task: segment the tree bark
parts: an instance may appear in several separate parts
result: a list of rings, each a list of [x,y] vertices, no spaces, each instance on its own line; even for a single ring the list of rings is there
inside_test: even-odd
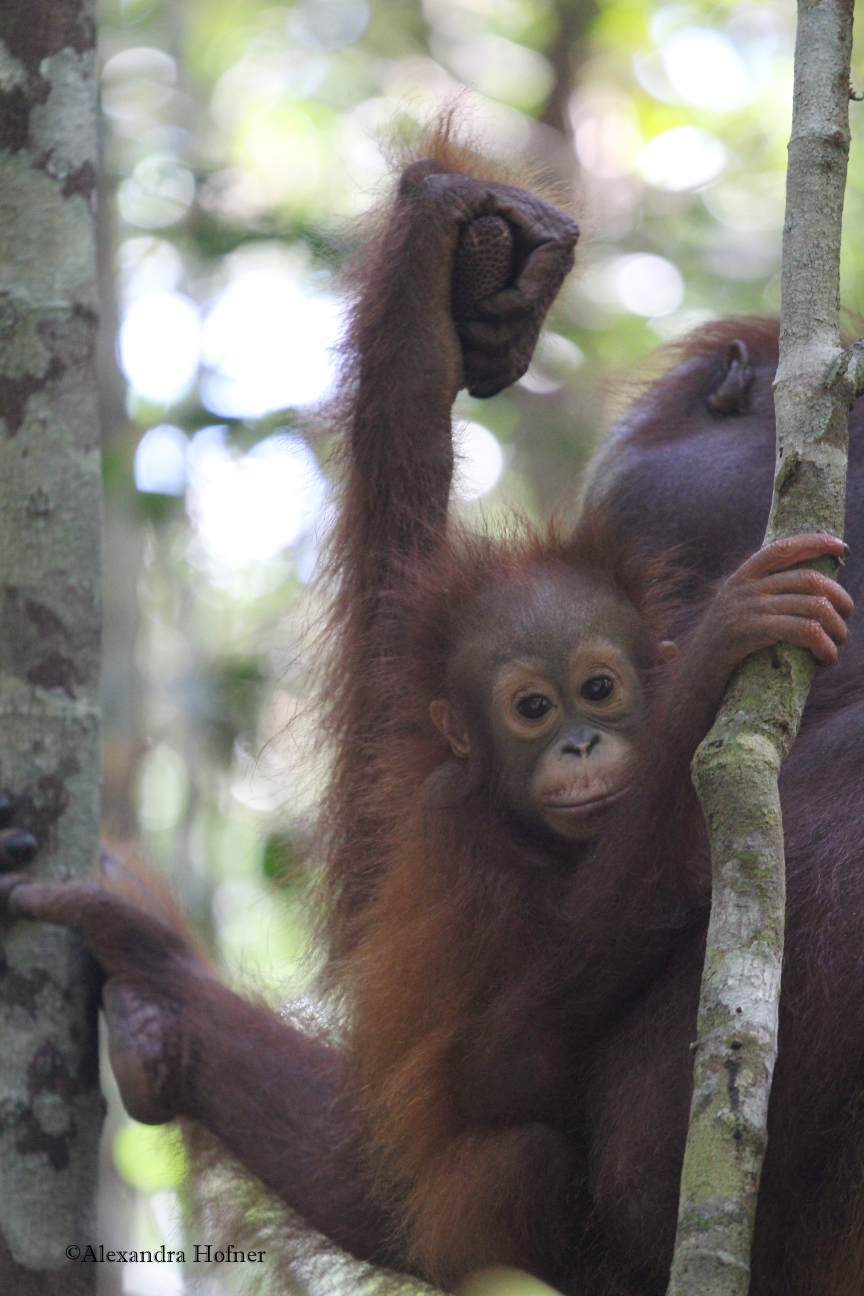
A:
[[[781,646],[749,658],[734,675],[715,724],[694,757],[693,778],[705,815],[711,843],[713,894],[695,1052],[694,1091],[681,1186],[678,1229],[669,1296],[746,1296],[750,1279],[750,1250],[760,1174],[766,1146],[768,1102],[775,1059],[785,910],[783,831],[777,781],[780,766],[795,738],[815,665],[806,651]],[[765,541],[818,529],[842,536],[844,516],[848,412],[859,390],[861,344],[842,352],[839,325],[839,268],[841,225],[849,145],[848,109],[853,0],[799,0],[793,105],[783,243],[780,359],[775,384],[777,451],[773,501]]]
[[[90,870],[99,842],[100,478],[94,350],[97,321],[94,224],[97,141],[95,69],[95,0],[5,0],[0,9],[0,630],[0,788],[12,797],[16,823],[33,831],[42,846],[37,872],[61,880]],[[0,1290],[25,1296],[91,1292],[95,1266],[68,1264],[65,1247],[90,1241],[103,1101],[98,1086],[95,968],[78,941],[62,929],[21,922],[5,927],[0,986]]]

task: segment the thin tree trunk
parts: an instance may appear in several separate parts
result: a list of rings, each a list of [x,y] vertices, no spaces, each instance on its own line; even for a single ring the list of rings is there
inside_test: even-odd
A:
[[[37,869],[47,877],[66,878],[90,869],[97,849],[99,824],[100,480],[94,351],[97,318],[94,234],[94,202],[97,158],[94,0],[4,0],[0,9],[0,787],[13,798],[16,822],[34,832],[42,846]],[[0,976],[0,1291],[18,1296],[73,1296],[93,1290],[95,1266],[69,1263],[65,1248],[90,1241],[103,1102],[98,1085],[95,966],[66,930],[20,922],[6,928]]]
[[[785,909],[785,872],[782,822],[777,786],[778,770],[795,737],[814,670],[813,658],[805,651],[784,647],[754,655],[735,673],[715,725],[693,758],[693,778],[710,830],[713,896],[695,1050],[694,1093],[682,1178],[678,1229],[669,1296],[746,1296],[750,1280],[750,1251],[760,1174],[766,1146],[766,1118],[775,1058]],[[848,106],[853,0],[799,0],[793,108],[783,246],[780,360],[775,384],[777,467],[766,542],[800,532],[821,530],[843,534],[848,412],[861,388],[861,344],[842,352],[839,327],[839,268],[841,223],[849,146]]]
[[[544,51],[554,74],[554,83],[540,119],[544,124],[557,130],[569,140],[573,136],[569,112],[569,101],[578,78],[578,72],[586,58],[590,30],[598,10],[597,0],[559,0],[553,7],[559,26],[554,38]]]

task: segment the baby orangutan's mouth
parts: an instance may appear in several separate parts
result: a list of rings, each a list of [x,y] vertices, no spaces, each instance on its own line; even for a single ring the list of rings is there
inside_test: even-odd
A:
[[[561,812],[585,814],[608,806],[619,800],[627,790],[627,785],[595,795],[576,795],[571,790],[558,796],[552,796],[545,798],[543,804],[545,810],[553,812]]]
[[[628,787],[624,785],[613,790],[588,796],[584,788],[581,796],[575,795],[572,789],[558,796],[545,797],[542,804],[542,818],[556,836],[569,840],[577,840],[596,833],[599,826],[598,821],[627,793]]]

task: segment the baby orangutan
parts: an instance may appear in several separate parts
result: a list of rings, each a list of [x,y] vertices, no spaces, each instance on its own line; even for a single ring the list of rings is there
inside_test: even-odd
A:
[[[709,727],[731,672],[750,653],[782,641],[808,648],[824,666],[835,662],[853,602],[838,582],[800,564],[845,554],[841,539],[815,534],[790,537],[758,551],[716,587],[678,647],[667,638],[674,619],[674,571],[637,553],[588,512],[570,537],[526,535],[510,542],[464,536],[447,520],[453,463],[451,405],[461,386],[489,396],[524,373],[546,312],[572,263],[577,231],[569,217],[502,178],[443,134],[404,173],[359,265],[345,385],[344,489],[332,563],[340,582],[333,615],[333,651],[325,686],[336,758],[323,812],[323,930],[328,956],[323,986],[345,1023],[340,1039],[314,1038],[222,986],[176,919],[123,890],[123,879],[59,885],[8,875],[1,884],[10,913],[76,929],[103,965],[112,1063],[129,1113],[151,1123],[181,1115],[204,1125],[275,1194],[355,1256],[419,1275],[449,1289],[482,1264],[516,1264],[575,1296],[663,1296],[668,1276],[692,1080],[691,1056],[711,887],[704,828],[689,780],[689,760]],[[858,1093],[847,1069],[795,1067],[833,1010],[813,994],[799,996],[783,1030],[765,1181],[756,1241],[753,1296],[810,1292],[811,1271],[796,1278],[776,1257],[790,1229],[814,1239],[820,1217],[812,1202],[847,1200],[845,1159]],[[808,847],[789,886],[817,886],[820,852]],[[810,768],[785,788],[793,807],[814,779]],[[851,792],[833,809],[840,828],[858,803]],[[834,1122],[811,1121],[828,1094]],[[864,900],[860,866],[851,882]]]

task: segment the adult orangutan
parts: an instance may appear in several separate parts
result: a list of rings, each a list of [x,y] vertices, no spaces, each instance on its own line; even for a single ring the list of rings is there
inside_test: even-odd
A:
[[[842,540],[822,535],[795,536],[757,552],[771,464],[766,375],[747,360],[769,334],[755,325],[702,335],[684,365],[654,388],[601,458],[574,535],[523,533],[507,541],[465,536],[447,519],[452,468],[451,405],[461,385],[488,396],[524,373],[545,314],[571,264],[576,226],[545,201],[496,178],[444,138],[405,171],[359,265],[344,396],[344,492],[332,563],[340,580],[326,693],[336,760],[323,814],[325,983],[344,1029],[313,1038],[220,985],[176,919],[119,880],[61,886],[10,876],[2,884],[9,911],[77,929],[103,964],[112,1061],[129,1112],[154,1123],[179,1114],[201,1123],[307,1221],[356,1255],[454,1287],[472,1269],[490,1263],[518,1264],[567,1292],[604,1296],[661,1296],[667,1282],[691,1086],[691,1055],[711,887],[703,825],[689,782],[689,763],[736,665],[750,652],[782,641],[808,647],[824,667],[824,706],[802,735],[782,775],[789,867],[788,961],[781,1010],[781,1038],[754,1252],[753,1296],[857,1291],[864,1259],[860,1224],[859,1100],[864,1030],[864,961],[859,957],[864,874],[859,858],[864,750],[845,627],[853,601],[838,583],[798,564],[846,552]],[[684,539],[693,570],[719,579],[698,599],[659,552]],[[737,468],[759,442],[753,482]],[[746,477],[730,506],[729,478]]]

